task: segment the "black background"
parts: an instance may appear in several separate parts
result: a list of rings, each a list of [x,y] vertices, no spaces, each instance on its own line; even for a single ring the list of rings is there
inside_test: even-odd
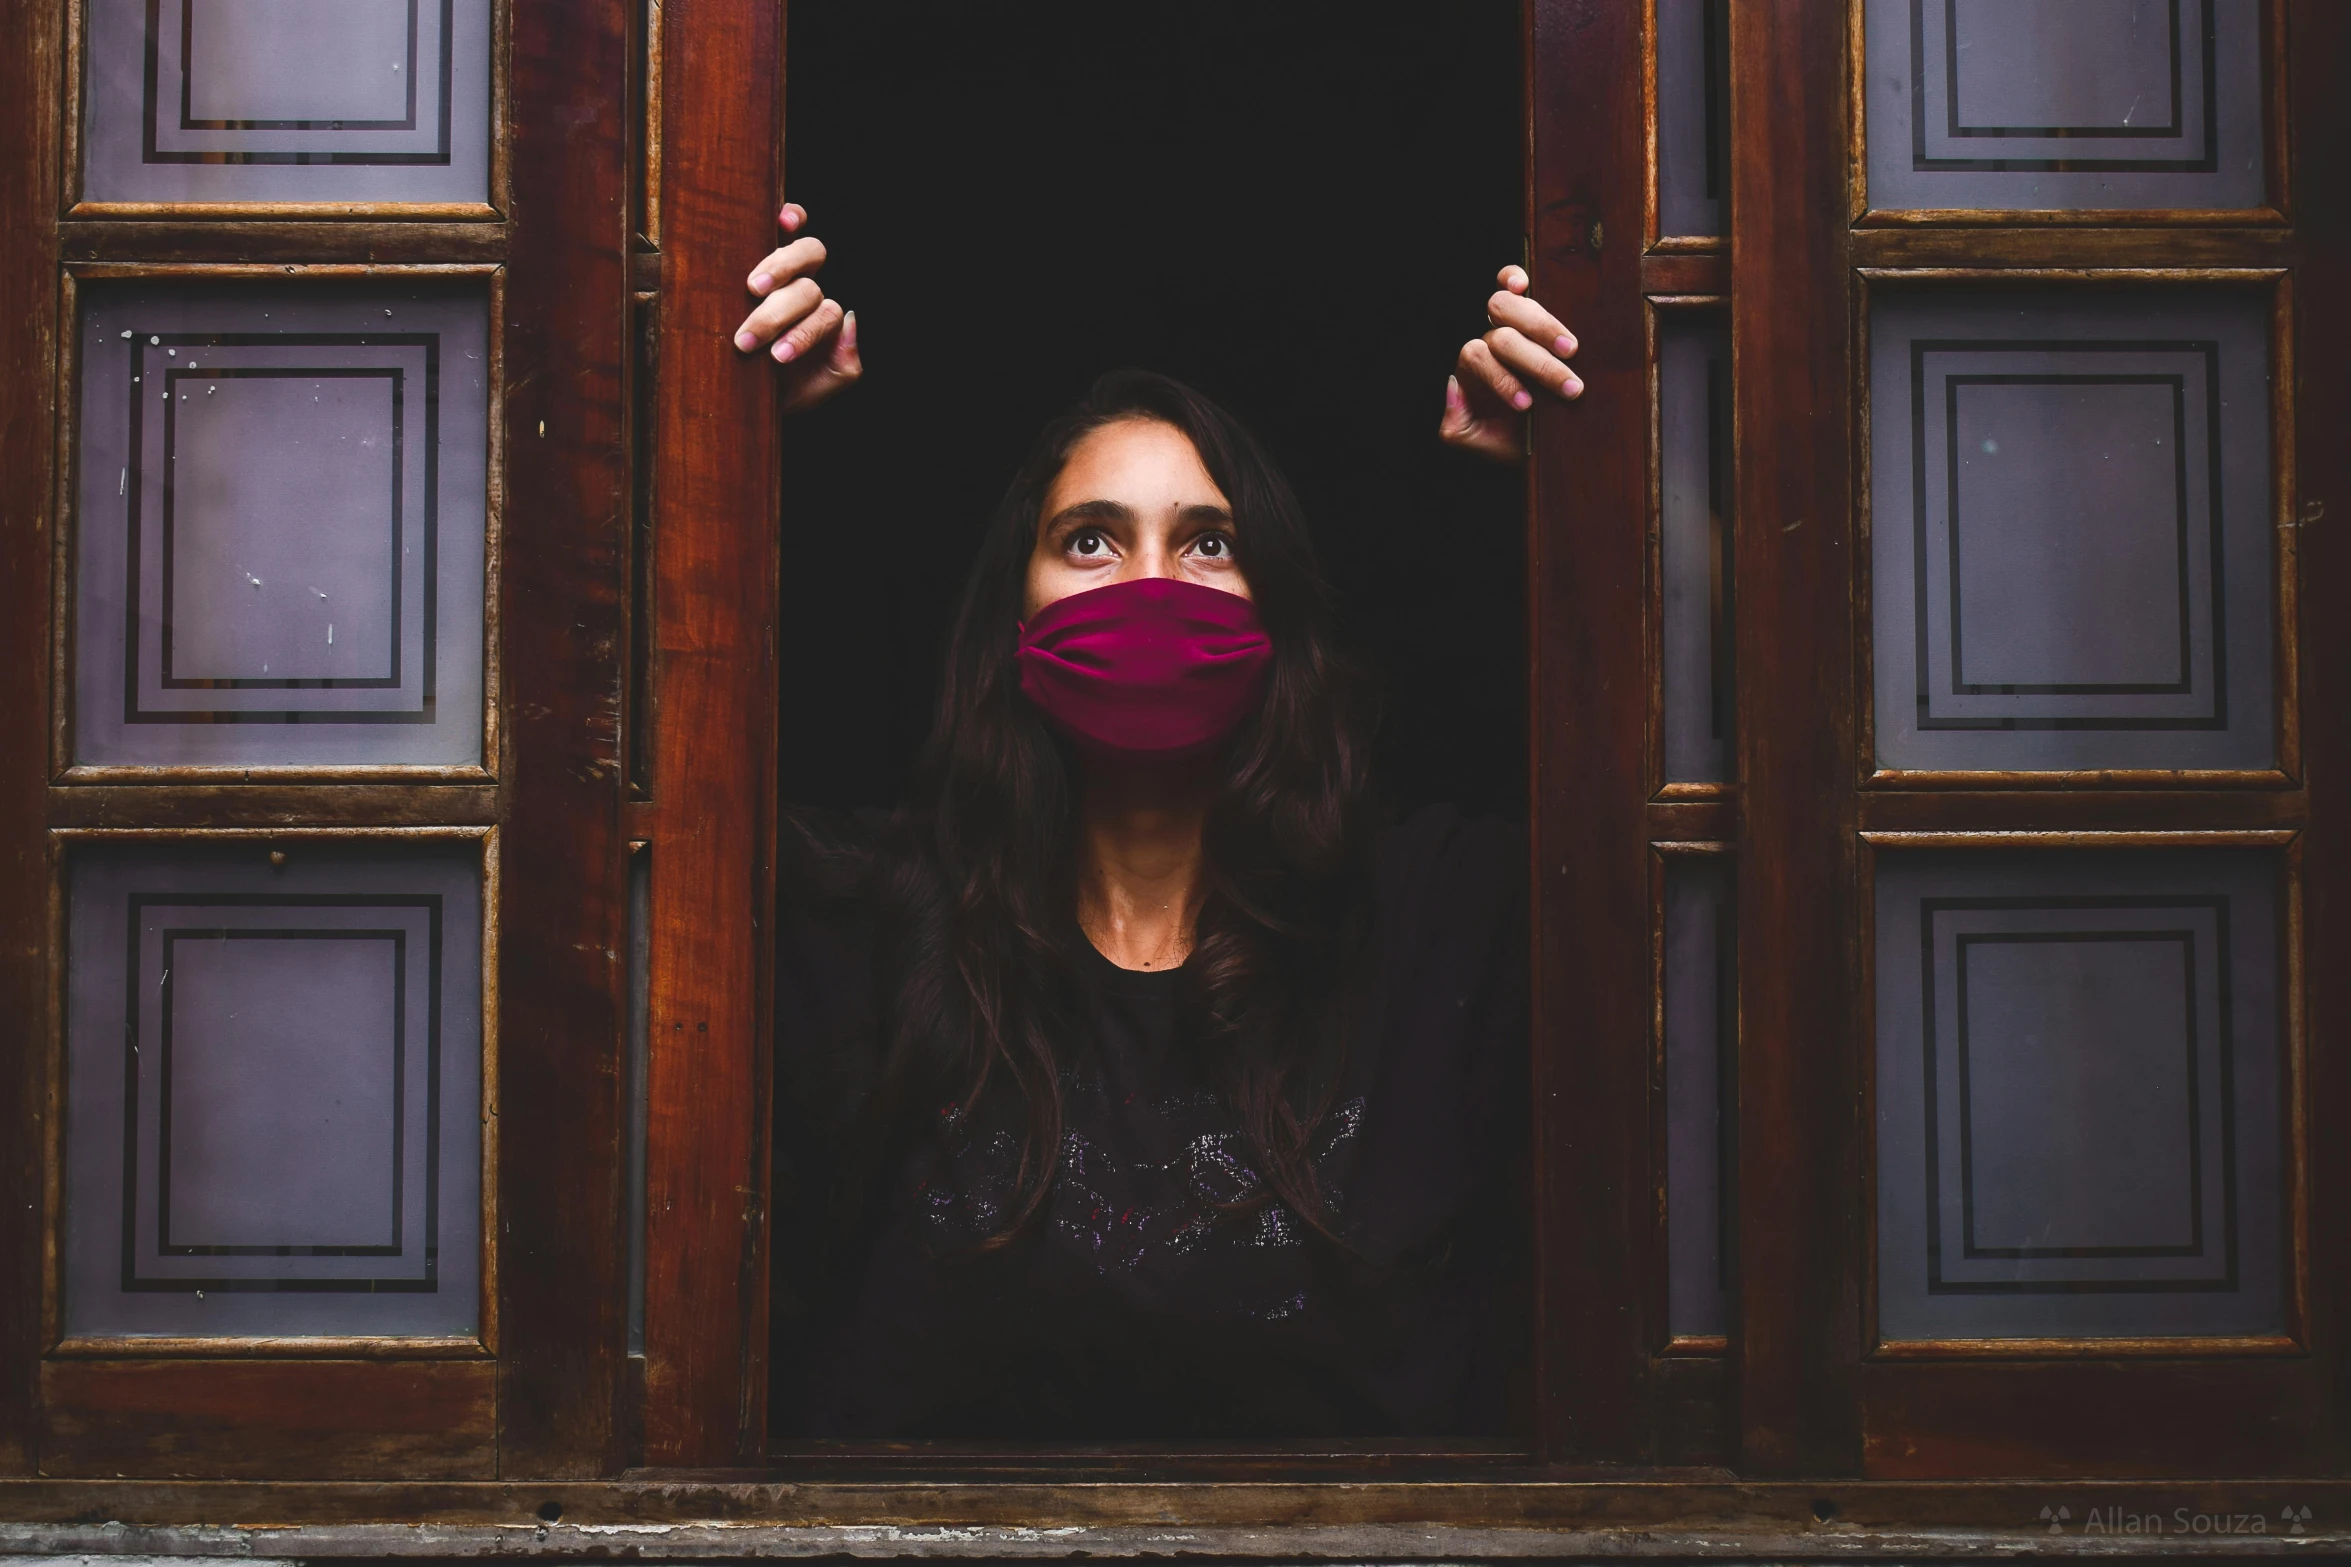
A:
[[[1510,0],[1431,0],[1409,7],[1204,0],[1146,6],[1115,0],[794,0],[789,16],[787,186],[830,249],[825,288],[858,313],[866,379],[830,405],[787,424],[783,492],[781,786],[784,798],[834,806],[891,804],[927,725],[941,640],[983,522],[1037,428],[1104,370],[1131,363],[1179,377],[1225,403],[1259,434],[1300,491],[1339,596],[1346,638],[1383,676],[1382,778],[1399,805],[1439,800],[1520,815],[1525,793],[1522,477],[1443,447],[1434,435],[1454,351],[1477,329],[1496,268],[1521,256],[1523,131],[1517,5]]]

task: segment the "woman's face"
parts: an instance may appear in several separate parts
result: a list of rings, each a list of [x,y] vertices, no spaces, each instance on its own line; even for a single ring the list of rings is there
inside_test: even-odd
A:
[[[1156,420],[1134,417],[1099,427],[1076,442],[1046,498],[1027,574],[1023,619],[1066,596],[1119,582],[1152,577],[1183,579],[1248,598],[1251,591],[1236,559],[1229,502],[1183,432]]]

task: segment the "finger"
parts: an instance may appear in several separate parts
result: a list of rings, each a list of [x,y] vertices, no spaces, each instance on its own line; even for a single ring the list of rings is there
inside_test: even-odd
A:
[[[1466,388],[1485,391],[1505,406],[1522,411],[1532,405],[1532,394],[1498,360],[1485,339],[1476,339],[1464,345],[1457,360],[1457,366]]]
[[[808,216],[805,208],[796,203],[788,203],[780,210],[778,218],[779,225],[786,234],[796,234],[807,224]]]
[[[822,366],[821,376],[829,383],[827,391],[836,390],[859,379],[863,370],[856,317],[853,311],[845,315],[837,332],[833,334],[827,356]]]
[[[862,375],[862,362],[856,314],[853,310],[847,313],[841,330],[835,339],[832,351],[827,363],[827,371],[853,381]]]
[[[814,311],[824,297],[820,288],[811,280],[803,278],[784,285],[755,308],[738,329],[734,340],[738,348],[748,351],[770,341]]]
[[[1530,298],[1506,292],[1497,292],[1488,299],[1489,324],[1515,328],[1531,341],[1548,347],[1552,353],[1562,358],[1572,356],[1579,345],[1573,334],[1537,302]]]
[[[787,412],[803,412],[856,382],[862,376],[862,363],[857,343],[856,317],[851,313],[844,316],[838,329],[829,337],[829,350],[820,364],[814,360],[814,349],[801,362],[799,373],[786,377],[783,407]]]
[[[1445,443],[1491,460],[1509,462],[1521,460],[1523,453],[1516,420],[1512,418],[1482,419],[1471,409],[1469,397],[1457,376],[1448,377],[1444,412],[1440,422],[1439,436]]]
[[[828,252],[822,242],[812,237],[803,237],[773,251],[754,268],[746,281],[750,292],[764,295],[781,285],[799,277],[812,275],[824,265]]]
[[[845,318],[842,307],[835,301],[828,298],[821,301],[813,311],[777,338],[771,350],[772,357],[779,363],[788,363],[805,354],[835,331]]]
[[[1498,327],[1486,333],[1483,340],[1502,363],[1523,382],[1542,386],[1564,398],[1574,398],[1584,389],[1581,380],[1550,351],[1532,342],[1514,328]]]
[[[1449,375],[1447,379],[1444,406],[1440,421],[1439,435],[1446,440],[1459,440],[1468,434],[1475,422],[1458,375]]]
[[[1524,268],[1516,264],[1504,266],[1497,275],[1497,283],[1503,289],[1514,294],[1524,294],[1529,286],[1530,280]]]

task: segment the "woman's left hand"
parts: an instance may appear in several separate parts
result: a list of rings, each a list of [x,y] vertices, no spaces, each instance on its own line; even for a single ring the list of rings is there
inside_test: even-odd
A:
[[[1455,373],[1449,377],[1439,435],[1447,443],[1495,461],[1518,463],[1524,455],[1523,417],[1539,394],[1571,400],[1581,395],[1584,383],[1565,362],[1577,351],[1577,338],[1526,293],[1530,281],[1524,268],[1510,264],[1498,274],[1499,287],[1487,303],[1489,330],[1461,347]]]

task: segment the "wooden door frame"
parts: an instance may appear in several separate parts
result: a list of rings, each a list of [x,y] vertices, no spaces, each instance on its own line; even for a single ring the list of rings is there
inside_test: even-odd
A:
[[[507,1477],[609,1474],[620,1468],[619,1069],[624,901],[613,709],[625,632],[626,476],[619,388],[625,279],[621,221],[629,133],[615,93],[624,65],[624,0],[493,0],[491,204],[477,207],[172,207],[65,210],[75,0],[12,0],[0,65],[0,185],[14,219],[0,229],[0,595],[11,661],[0,679],[0,719],[21,742],[0,751],[1,994],[18,1026],[0,1071],[0,1119],[36,1134],[5,1139],[0,1186],[27,1199],[0,1206],[0,1474],[33,1475],[47,1465],[100,1473]],[[59,842],[94,829],[382,835],[434,830],[495,838],[502,876],[484,883],[498,1044],[483,1143],[498,1161],[482,1210],[501,1264],[482,1330],[497,1329],[498,1361],[400,1359],[401,1346],[337,1347],[257,1358],[46,1359],[41,1257],[59,1219],[41,1178],[41,1149],[53,1134],[61,952],[52,910]],[[401,276],[420,268],[463,269],[500,296],[504,385],[491,395],[491,501],[505,493],[485,621],[486,751],[478,769],[295,770],[249,782],[230,770],[83,781],[48,755],[59,703],[47,673],[64,603],[49,565],[63,521],[65,407],[57,368],[74,332],[65,268],[120,271],[125,265],[315,277]]]

